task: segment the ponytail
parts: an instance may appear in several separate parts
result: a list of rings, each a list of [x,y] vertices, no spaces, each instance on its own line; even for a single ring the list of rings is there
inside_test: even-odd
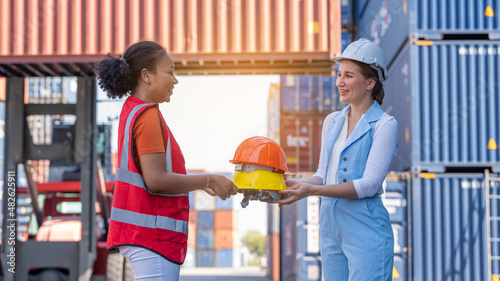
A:
[[[108,98],[121,98],[129,94],[134,90],[138,83],[142,70],[146,69],[155,75],[157,65],[167,54],[166,50],[158,43],[151,41],[141,41],[128,47],[122,57],[113,57],[110,53],[102,60],[94,65],[94,72],[98,79],[98,84],[107,94]]]
[[[109,53],[104,59],[99,62],[95,64],[94,71],[98,79],[98,83],[102,90],[104,90],[109,98],[121,98],[125,96],[134,88],[132,76],[132,71],[126,61],[122,58],[118,57],[114,57]]]

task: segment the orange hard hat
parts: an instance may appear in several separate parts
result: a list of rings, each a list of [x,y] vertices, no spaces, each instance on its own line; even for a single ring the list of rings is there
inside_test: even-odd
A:
[[[272,167],[280,171],[287,171],[286,158],[284,151],[279,144],[268,138],[259,136],[251,137],[243,141],[236,150],[234,157],[230,162],[234,164],[239,163],[246,163]]]

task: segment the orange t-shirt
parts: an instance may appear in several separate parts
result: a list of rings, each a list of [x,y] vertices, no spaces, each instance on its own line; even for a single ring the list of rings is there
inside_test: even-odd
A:
[[[141,168],[139,158],[138,156],[147,154],[158,153],[165,153],[165,144],[163,138],[162,127],[159,110],[157,106],[151,106],[144,110],[137,118],[133,127],[134,149],[134,155],[140,170]]]

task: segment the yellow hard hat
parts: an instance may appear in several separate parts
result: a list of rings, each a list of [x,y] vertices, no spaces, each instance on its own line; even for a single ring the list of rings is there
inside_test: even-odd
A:
[[[286,186],[284,181],[283,174],[272,172],[260,170],[256,170],[250,173],[239,171],[235,171],[232,177],[232,180],[236,186],[240,189],[246,189],[269,190],[275,190],[277,191],[282,190],[286,190]]]

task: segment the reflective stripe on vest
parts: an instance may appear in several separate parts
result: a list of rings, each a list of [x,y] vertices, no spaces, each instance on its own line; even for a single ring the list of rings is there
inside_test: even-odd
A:
[[[163,216],[157,216],[145,214],[138,213],[113,207],[111,213],[111,219],[115,221],[121,222],[154,229],[163,229],[183,233],[187,235],[188,231],[188,222],[167,217]]]
[[[129,148],[132,154],[133,148],[129,146],[130,128],[131,122],[135,114],[144,107],[153,105],[155,104],[141,104],[134,107],[127,117],[125,128],[124,139],[122,149],[121,160],[120,165],[117,169],[116,174],[116,180],[127,183],[131,185],[139,187],[144,189],[151,194],[159,196],[165,196],[169,197],[176,196],[188,196],[188,193],[172,194],[164,194],[151,192],[145,185],[143,177],[139,174],[128,170],[129,152]],[[172,160],[171,141],[169,135],[166,150],[166,168],[167,172],[172,172]]]

